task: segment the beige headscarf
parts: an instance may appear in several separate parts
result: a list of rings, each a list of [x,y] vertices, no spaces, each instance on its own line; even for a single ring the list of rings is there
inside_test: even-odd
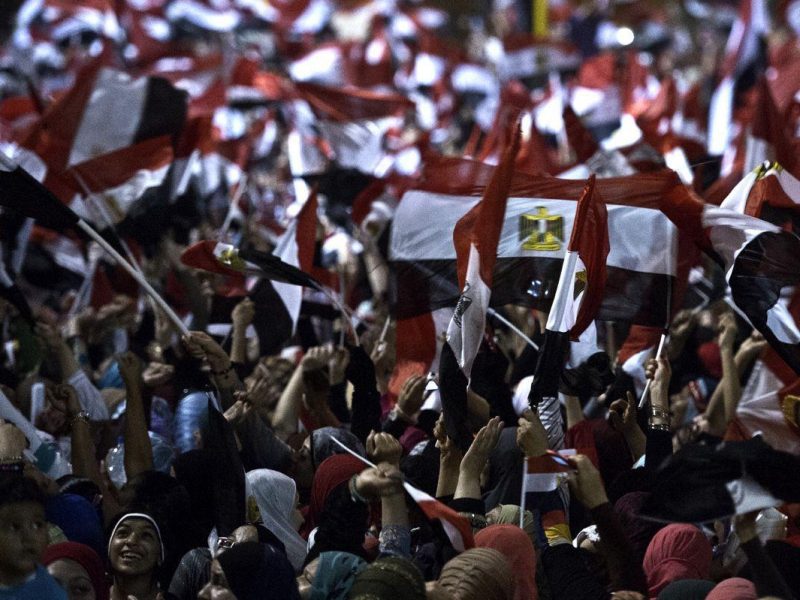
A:
[[[473,548],[462,553],[452,559],[444,566],[438,581],[439,587],[444,588],[454,600],[512,600],[514,593],[514,581],[510,566],[504,556],[496,550],[485,548]]]
[[[487,514],[487,520],[490,525],[497,524],[508,524],[519,525],[519,521],[521,506],[509,504],[505,505],[501,504]],[[529,536],[533,540],[535,532],[534,514],[527,509],[524,514],[523,525],[523,529]]]

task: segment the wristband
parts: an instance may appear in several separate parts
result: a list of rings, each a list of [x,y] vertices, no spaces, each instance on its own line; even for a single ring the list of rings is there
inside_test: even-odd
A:
[[[656,424],[651,421],[649,424],[649,428],[652,430],[659,431],[670,432],[671,430],[670,425],[668,424]]]
[[[5,459],[0,459],[0,473],[22,474],[24,470],[24,463],[21,457],[15,457],[11,458]]]
[[[656,408],[651,408],[651,415],[652,417],[669,419],[672,416],[670,412],[662,409]]]
[[[80,421],[88,425],[90,422],[90,417],[89,413],[85,410],[81,410],[70,419],[69,423],[70,429],[74,426],[76,422]]]

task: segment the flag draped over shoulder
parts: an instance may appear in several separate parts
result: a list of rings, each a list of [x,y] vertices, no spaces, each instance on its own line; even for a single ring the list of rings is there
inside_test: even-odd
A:
[[[520,133],[518,128],[485,189],[482,200],[461,218],[454,227],[453,240],[457,256],[459,281],[462,291],[449,325],[440,363],[440,389],[446,428],[451,438],[463,448],[468,447],[471,440],[466,423],[466,389],[472,366],[483,338],[487,311],[492,288],[492,277],[497,257],[498,245],[502,231],[510,185],[520,141]]]

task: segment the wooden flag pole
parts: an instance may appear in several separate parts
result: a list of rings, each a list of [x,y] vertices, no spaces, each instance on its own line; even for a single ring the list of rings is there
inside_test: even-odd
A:
[[[645,405],[647,401],[649,395],[649,391],[650,385],[652,380],[648,379],[645,386],[642,396],[639,402],[638,409],[641,410]],[[667,338],[669,333],[664,332],[666,333],[662,333],[659,343],[655,356],[656,359],[660,358]]]
[[[487,313],[491,316],[497,319],[507,326],[528,344],[537,351],[539,351],[539,346],[520,329],[502,315],[492,308],[488,308]]]
[[[155,291],[151,285],[145,278],[142,273],[138,271],[121,256],[98,232],[82,219],[77,221],[77,226],[91,238],[119,264],[130,276],[134,278],[144,290],[173,323],[182,335],[188,335],[189,331],[187,327],[165,300]]]

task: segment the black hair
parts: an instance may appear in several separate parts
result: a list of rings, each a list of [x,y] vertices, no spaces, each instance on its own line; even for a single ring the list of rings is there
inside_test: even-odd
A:
[[[0,473],[0,506],[17,503],[36,503],[44,506],[45,502],[45,498],[44,494],[35,482],[16,473]]]

